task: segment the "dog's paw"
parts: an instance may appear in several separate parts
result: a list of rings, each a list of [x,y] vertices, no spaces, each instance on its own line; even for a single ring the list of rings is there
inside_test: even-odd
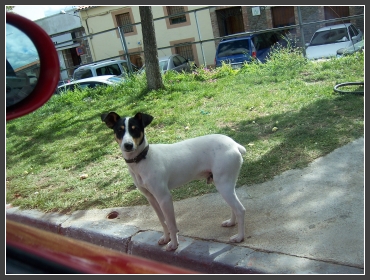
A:
[[[230,237],[229,241],[233,243],[239,243],[243,241],[244,241],[244,236],[240,236],[237,234],[235,235],[231,237]]]
[[[236,224],[236,222],[234,222],[229,219],[227,220],[221,223],[223,224],[220,224],[224,227],[229,227],[237,225]]]
[[[170,241],[167,245],[166,247],[166,251],[173,251],[177,249],[178,247],[178,243],[176,242]]]

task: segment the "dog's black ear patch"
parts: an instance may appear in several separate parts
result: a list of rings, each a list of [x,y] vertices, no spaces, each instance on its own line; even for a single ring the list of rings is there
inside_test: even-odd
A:
[[[141,121],[142,121],[144,127],[145,127],[151,123],[154,118],[154,117],[148,114],[142,113],[137,113],[134,117]]]
[[[109,112],[111,113],[105,113],[101,114],[101,120],[106,123],[106,124],[108,127],[113,129],[113,128],[116,123],[120,118],[120,117],[117,113],[113,112]]]
[[[104,122],[105,119],[108,114],[109,113],[102,113],[101,116],[101,120]]]

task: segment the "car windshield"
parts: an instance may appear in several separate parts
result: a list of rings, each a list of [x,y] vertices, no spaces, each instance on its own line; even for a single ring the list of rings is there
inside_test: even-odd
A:
[[[313,37],[310,44],[311,46],[320,45],[331,44],[341,42],[349,41],[348,36],[347,30],[344,26],[344,28],[336,29],[325,30],[325,31],[316,32]]]
[[[238,40],[227,42],[220,43],[219,48],[218,56],[221,57],[236,55],[241,54],[245,54],[245,55],[249,54],[249,48],[248,50],[249,42],[246,38],[246,40]]]

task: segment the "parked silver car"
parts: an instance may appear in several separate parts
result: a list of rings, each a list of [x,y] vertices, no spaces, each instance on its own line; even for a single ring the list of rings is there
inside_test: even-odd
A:
[[[164,73],[170,70],[178,72],[182,72],[182,71],[186,72],[190,72],[191,68],[190,61],[182,56],[178,54],[172,54],[172,55],[159,58],[159,65],[161,73]],[[139,71],[139,73],[144,73],[145,71],[145,64]]]
[[[73,81],[86,78],[99,76],[106,75],[120,75],[129,73],[128,64],[127,60],[108,60],[110,61],[96,62],[80,66],[74,71],[73,76]],[[132,68],[133,72],[137,71],[139,69],[135,65],[131,63]]]
[[[356,27],[350,23],[343,23],[345,24],[340,24],[328,26],[319,29],[314,33],[310,42],[306,44],[306,57],[311,60],[316,59],[335,57],[337,56],[337,51],[344,48],[347,49],[351,48],[355,49],[355,45],[363,39],[363,33]]]

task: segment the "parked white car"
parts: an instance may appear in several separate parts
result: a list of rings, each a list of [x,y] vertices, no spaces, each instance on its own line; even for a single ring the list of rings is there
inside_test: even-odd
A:
[[[124,81],[125,80],[114,75],[102,75],[104,76],[99,76],[82,79],[63,84],[63,85],[58,86],[55,92],[56,94],[59,93],[67,91],[72,91],[78,88],[82,89],[87,88],[94,88],[98,86],[103,86],[116,85],[119,83]]]
[[[356,44],[363,40],[363,33],[356,27],[350,23],[343,23],[345,24],[340,24],[328,26],[319,29],[314,33],[310,42],[306,44],[306,57],[311,60],[316,59],[328,58],[337,56],[337,51],[344,48],[347,49],[351,48],[355,49],[355,44]]]

